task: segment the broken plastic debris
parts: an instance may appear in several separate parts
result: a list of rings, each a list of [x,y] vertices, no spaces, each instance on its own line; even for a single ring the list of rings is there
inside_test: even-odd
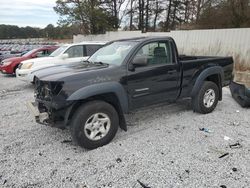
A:
[[[226,153],[222,155],[218,158],[222,158],[227,156],[228,155],[230,154],[228,153]]]
[[[224,136],[224,140],[229,141],[227,140],[232,140],[230,137],[226,136]]]
[[[71,143],[73,141],[71,140],[65,140],[61,141],[61,143]]]
[[[235,126],[239,126],[241,124],[238,122],[233,122],[232,125]]]
[[[203,131],[208,133],[212,133],[214,131],[209,130],[211,129],[205,128],[199,128],[200,131]]]
[[[232,171],[235,172],[237,171],[237,168],[233,167],[235,168],[232,168]]]
[[[117,158],[116,161],[117,163],[121,163],[122,162],[121,158]]]
[[[224,185],[219,186],[222,188],[228,188]]]
[[[230,148],[233,149],[237,148],[241,148],[242,146],[238,141],[237,143],[229,145]]]
[[[152,188],[148,186],[143,183],[139,180],[136,181],[144,188]]]

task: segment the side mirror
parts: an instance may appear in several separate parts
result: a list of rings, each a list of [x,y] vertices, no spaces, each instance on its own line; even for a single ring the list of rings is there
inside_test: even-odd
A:
[[[69,57],[68,53],[65,53],[61,55],[60,58],[63,59],[67,59]]]
[[[135,57],[132,62],[132,63],[135,67],[142,66],[146,66],[148,63],[148,58],[144,56],[138,56],[140,57]]]

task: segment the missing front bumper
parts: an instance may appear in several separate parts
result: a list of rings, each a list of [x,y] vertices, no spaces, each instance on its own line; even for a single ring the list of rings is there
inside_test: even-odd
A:
[[[48,125],[49,118],[49,114],[46,112],[44,112],[40,113],[38,109],[38,106],[36,102],[32,102],[28,101],[27,104],[28,108],[35,118],[36,122],[40,124]]]
[[[232,83],[229,85],[232,96],[236,101],[237,102],[243,107],[250,107],[250,89],[245,86],[245,85],[234,82],[230,82]]]

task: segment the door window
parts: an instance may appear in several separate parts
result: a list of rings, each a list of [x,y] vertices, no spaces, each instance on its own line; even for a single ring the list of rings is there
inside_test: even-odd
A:
[[[38,51],[36,54],[36,57],[43,57],[48,56],[48,50],[40,50],[42,51]]]
[[[90,56],[94,54],[100,47],[101,49],[101,45],[86,45],[86,56]]]
[[[49,49],[47,53],[49,54],[47,55],[49,55],[55,51],[54,49]]]
[[[65,54],[66,52],[69,56],[69,58],[82,57],[84,56],[83,51],[83,46],[79,45],[77,46],[73,46],[71,47],[67,50],[66,50]]]
[[[161,64],[172,64],[172,59],[170,43],[167,41],[163,41],[161,42],[153,42],[145,45],[139,50],[134,58],[138,58],[143,57],[147,59],[148,66],[158,65]]]

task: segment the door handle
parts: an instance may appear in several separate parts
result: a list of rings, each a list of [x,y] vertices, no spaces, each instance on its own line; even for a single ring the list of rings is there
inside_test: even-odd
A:
[[[138,89],[135,89],[136,92],[148,91],[150,89],[148,88],[142,88]]]
[[[169,74],[172,74],[178,72],[175,70],[171,70],[166,72]]]

